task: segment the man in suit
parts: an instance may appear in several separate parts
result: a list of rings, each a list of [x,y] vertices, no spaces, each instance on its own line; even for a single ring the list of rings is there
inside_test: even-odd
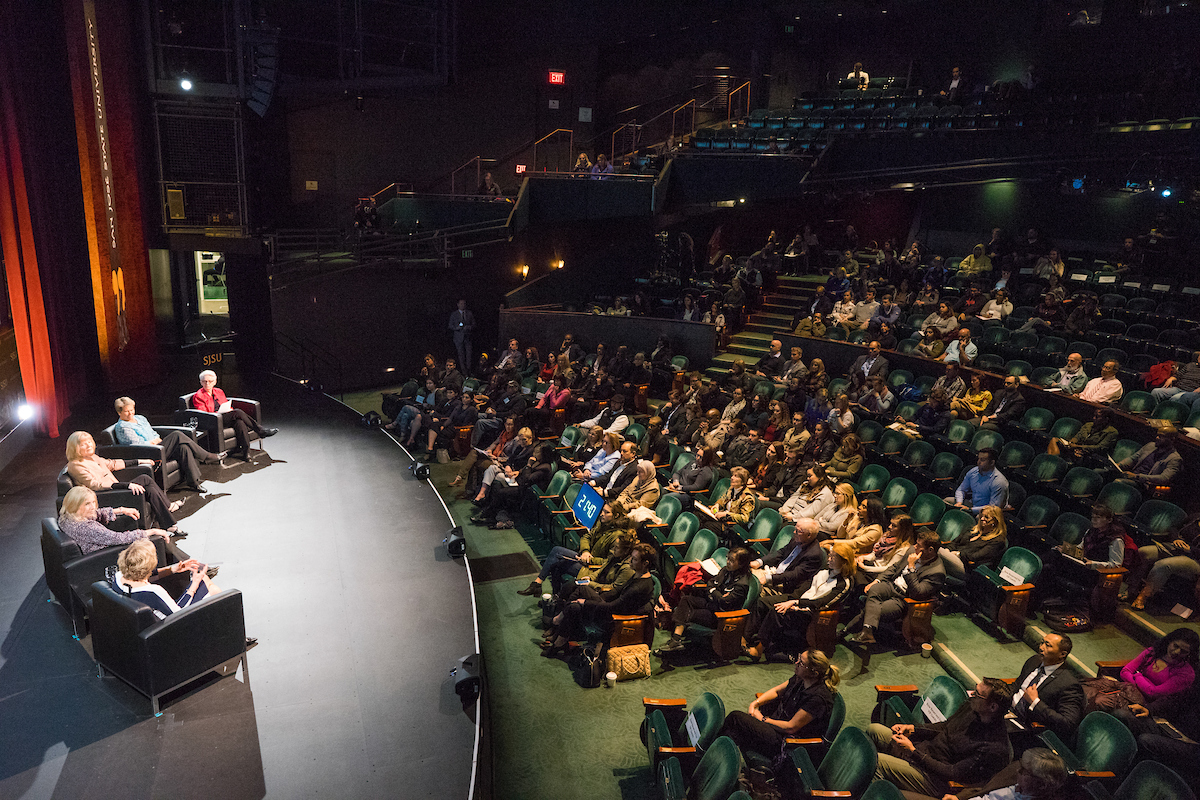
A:
[[[1020,392],[1019,385],[1019,379],[1015,376],[1010,375],[1005,378],[1003,388],[996,392],[991,401],[984,410],[982,415],[971,421],[980,427],[992,430],[998,430],[1001,422],[1015,422],[1020,420],[1026,411],[1027,405]]]
[[[591,483],[601,496],[607,499],[615,499],[637,477],[637,444],[630,439],[621,445],[619,459],[617,465],[603,482],[591,481]]]
[[[964,95],[965,85],[960,68],[956,66],[952,68],[951,79],[946,89],[941,91],[940,94],[949,104],[959,104]]]
[[[781,601],[782,596],[790,594],[812,579],[814,575],[824,567],[826,555],[818,540],[819,525],[815,519],[801,519],[795,525],[792,540],[782,548],[762,558],[751,561],[751,569],[768,569],[770,575],[762,587],[760,603],[769,596],[768,606]]]
[[[457,308],[450,316],[447,327],[453,332],[453,339],[459,362],[463,369],[464,374],[468,374],[472,364],[471,334],[475,323],[472,312],[467,309],[467,302],[463,299],[458,299]]]
[[[863,629],[852,641],[861,644],[875,644],[874,632],[881,623],[900,617],[904,614],[904,597],[920,600],[931,598],[939,592],[945,581],[946,573],[939,555],[940,538],[936,531],[925,527],[917,537],[916,545],[908,557],[897,562],[866,586],[866,602],[863,614]]]
[[[881,355],[881,344],[877,341],[873,341],[868,345],[868,353],[856,359],[849,371],[849,377],[851,389],[854,395],[865,392],[868,385],[868,379],[877,375],[886,379],[889,371],[889,361]]]
[[[1014,694],[1011,711],[1014,716],[1009,723],[1009,733],[1017,755],[1028,748],[1038,746],[1038,733],[1034,728],[1035,724],[1046,727],[1065,741],[1072,741],[1075,729],[1084,716],[1085,696],[1082,685],[1065,663],[1072,648],[1070,636],[1048,633],[1038,647],[1040,655],[1033,656],[1026,661],[1013,685]]]

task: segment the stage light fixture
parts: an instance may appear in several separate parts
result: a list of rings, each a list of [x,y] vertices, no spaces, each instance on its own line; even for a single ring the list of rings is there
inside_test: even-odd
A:
[[[183,91],[191,91],[194,86],[193,82],[187,72],[185,72],[180,75],[179,83],[180,87]]]
[[[34,410],[32,406],[28,404],[21,404],[17,410],[17,415],[19,420],[24,421],[32,418],[34,414]]]
[[[1172,196],[1172,189],[1169,187],[1162,189],[1161,194],[1162,198],[1168,198]]]
[[[465,537],[461,526],[456,526],[447,533],[443,541],[449,555],[453,557],[460,557],[465,555],[466,545]]]

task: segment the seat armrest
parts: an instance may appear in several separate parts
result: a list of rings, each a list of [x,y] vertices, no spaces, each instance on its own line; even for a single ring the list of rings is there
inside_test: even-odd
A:
[[[694,754],[697,752],[695,747],[673,747],[658,747],[657,752],[661,755],[681,755]]]
[[[745,609],[741,609],[733,611],[719,611],[714,614],[718,620],[726,620],[749,616],[749,610]]]
[[[233,409],[242,411],[257,423],[261,423],[261,405],[259,401],[246,398],[232,397],[227,396],[227,400],[231,403]]]
[[[848,798],[852,796],[850,791],[815,790],[810,790],[809,795],[813,797],[842,798]]]
[[[785,738],[785,744],[791,746],[814,746],[822,744],[824,740],[818,737],[812,738]]]
[[[149,665],[150,690],[157,693],[181,684],[224,662],[240,656],[245,652],[245,632],[242,594],[237,590],[227,590],[176,613],[139,633]]]
[[[141,459],[148,459],[162,462],[164,455],[162,445],[137,444],[139,445],[112,445],[97,448],[97,454],[104,458],[113,459],[119,459],[125,461],[135,461]]]
[[[919,686],[910,684],[908,685],[875,685],[877,694],[884,693],[890,694],[909,693],[915,693],[919,691]]]
[[[1013,593],[1023,591],[1029,591],[1034,588],[1034,584],[1028,583],[1017,585],[1011,585],[1006,583],[997,587],[1006,593]]]
[[[1078,778],[1091,779],[1111,779],[1116,777],[1115,773],[1111,771],[1095,771],[1075,770],[1073,774]]]
[[[153,430],[161,436],[173,432],[179,432],[195,440],[195,432],[190,426],[184,425],[154,425]]]
[[[667,708],[684,708],[687,704],[686,698],[657,698],[643,697],[642,702],[644,707],[648,710]]]

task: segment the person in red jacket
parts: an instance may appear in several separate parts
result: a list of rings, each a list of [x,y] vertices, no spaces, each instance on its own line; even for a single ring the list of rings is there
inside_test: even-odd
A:
[[[233,425],[238,448],[230,454],[248,461],[250,444],[248,432],[252,430],[262,439],[279,433],[277,428],[264,428],[248,415],[239,409],[233,409],[223,414],[223,425]],[[194,408],[214,414],[227,400],[225,393],[216,386],[216,373],[210,370],[203,370],[199,376],[201,388],[191,395],[190,405]]]

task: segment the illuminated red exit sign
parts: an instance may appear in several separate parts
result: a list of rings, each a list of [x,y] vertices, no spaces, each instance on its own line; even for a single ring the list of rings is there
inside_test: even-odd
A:
[[[554,85],[565,85],[565,72],[557,71],[549,71],[548,76],[548,83]]]

